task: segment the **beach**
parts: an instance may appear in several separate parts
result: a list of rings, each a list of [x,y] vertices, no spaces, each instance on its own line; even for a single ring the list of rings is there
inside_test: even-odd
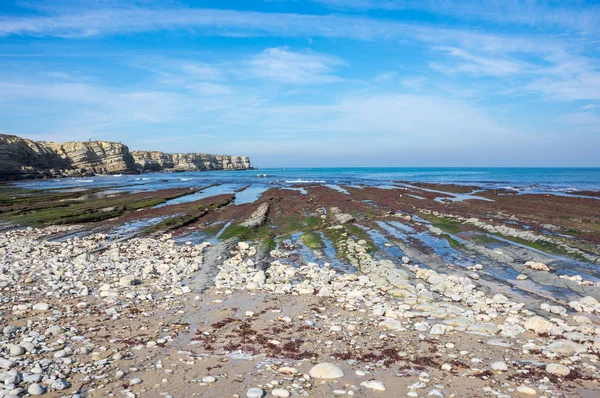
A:
[[[598,392],[600,341],[600,201],[593,179],[573,187],[556,183],[506,187],[506,181],[421,181],[392,175],[368,184],[369,177],[335,177],[325,173],[271,179],[260,170],[229,173],[158,173],[135,176],[48,180],[6,185],[1,188],[0,278],[1,300],[0,375],[4,398],[21,395],[167,397],[407,396],[472,397],[495,396],[596,397]]]

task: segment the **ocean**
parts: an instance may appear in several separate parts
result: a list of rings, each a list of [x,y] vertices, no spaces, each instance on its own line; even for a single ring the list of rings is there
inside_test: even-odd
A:
[[[600,191],[600,168],[266,168],[264,169],[237,171],[215,171],[164,173],[148,173],[137,175],[97,176],[89,177],[23,181],[13,183],[18,186],[37,189],[66,188],[113,187],[120,190],[151,190],[182,187],[198,187],[214,184],[222,184],[221,191],[234,190],[252,183],[253,191],[274,186],[289,187],[301,184],[356,185],[391,187],[400,181],[456,184],[463,185],[475,185],[490,189],[503,189],[517,191],[521,193],[543,193],[562,194],[574,191]]]

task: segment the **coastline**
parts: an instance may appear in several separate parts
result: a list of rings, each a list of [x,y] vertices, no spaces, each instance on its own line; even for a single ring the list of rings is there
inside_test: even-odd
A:
[[[507,195],[496,190],[415,183],[390,187],[310,184],[270,187],[244,203],[236,202],[251,186],[221,188],[218,183],[203,186],[122,192],[96,185],[82,192],[31,190],[14,186],[2,195],[0,247],[2,253],[3,371],[18,375],[13,387],[39,385],[50,398],[68,393],[94,397],[123,393],[130,396],[245,396],[255,387],[272,396],[438,396],[595,396],[599,377],[600,279],[597,266],[600,255],[598,199],[538,194]],[[333,363],[332,369],[312,368],[319,363]],[[326,379],[324,371],[340,377]]]

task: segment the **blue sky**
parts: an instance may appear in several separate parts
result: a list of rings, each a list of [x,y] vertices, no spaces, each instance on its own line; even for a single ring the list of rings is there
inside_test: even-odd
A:
[[[455,0],[266,0],[262,1],[46,0],[2,1],[0,5],[0,132],[42,140],[120,140],[133,149],[153,149],[168,152],[199,152],[248,155],[258,167],[287,166],[600,166],[600,5],[585,1]]]

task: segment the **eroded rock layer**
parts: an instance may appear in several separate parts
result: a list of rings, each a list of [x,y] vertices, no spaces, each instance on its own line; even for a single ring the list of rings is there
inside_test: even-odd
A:
[[[142,171],[188,171],[211,170],[241,170],[251,168],[248,157],[202,154],[204,153],[182,154],[167,154],[156,151],[148,151],[130,152],[127,146],[119,142],[96,141],[55,143],[51,142],[38,142],[11,135],[0,134],[0,181],[39,178],[82,176],[89,176],[99,174],[136,174]]]
[[[244,156],[213,155],[201,153],[175,154],[169,154],[158,151],[134,151],[132,154],[135,160],[135,164],[138,170],[143,171],[187,171],[210,170],[244,170],[252,168],[248,157]]]

